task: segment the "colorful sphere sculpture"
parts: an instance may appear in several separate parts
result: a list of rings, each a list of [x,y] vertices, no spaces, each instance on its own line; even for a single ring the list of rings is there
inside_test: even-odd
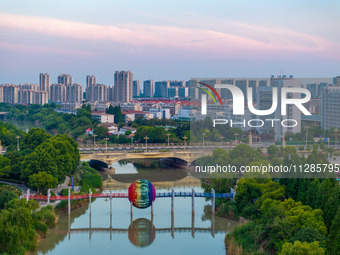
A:
[[[137,208],[146,208],[148,207],[152,204],[156,197],[156,191],[154,185],[149,181],[145,179],[140,179],[138,180],[137,180],[131,184],[128,190],[128,197],[133,206]]]

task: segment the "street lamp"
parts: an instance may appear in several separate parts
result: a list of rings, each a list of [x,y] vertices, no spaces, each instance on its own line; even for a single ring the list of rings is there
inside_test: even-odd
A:
[[[144,138],[146,142],[146,151],[147,149],[147,140],[150,138],[146,136]]]
[[[285,148],[286,144],[285,139],[285,135],[280,136],[282,137],[282,147]]]
[[[131,148],[133,145],[133,136],[135,135],[131,134],[130,133],[131,141]]]
[[[170,133],[165,134],[168,136],[168,148],[169,146],[169,139],[171,135]]]
[[[98,136],[94,134],[93,136],[94,140],[94,148],[95,146],[95,138]]]
[[[237,138],[239,134],[237,133],[235,133],[234,136],[236,136],[236,145],[238,140],[237,139]]]
[[[254,136],[255,140],[255,146],[257,149],[258,142],[259,144],[260,136],[256,136],[258,135]]]
[[[20,151],[19,144],[19,140],[21,137],[20,136],[16,136],[17,142],[17,150]]]
[[[307,125],[306,127],[306,147],[308,145],[307,140],[308,142],[308,131],[309,127]]]
[[[223,141],[224,137],[222,136],[220,136],[221,142],[221,148],[223,145]]]
[[[202,134],[203,140],[203,145],[204,147],[205,138],[206,134],[204,133]]]
[[[185,135],[183,138],[185,143],[185,147],[187,145],[186,142],[187,137]]]
[[[107,150],[107,141],[110,139],[107,137],[103,139],[106,141],[106,152]]]

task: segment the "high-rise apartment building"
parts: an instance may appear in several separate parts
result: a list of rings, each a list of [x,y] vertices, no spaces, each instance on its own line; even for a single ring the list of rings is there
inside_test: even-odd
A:
[[[16,104],[14,103],[19,103],[18,92],[19,94],[20,87],[14,84],[2,84],[0,85],[1,89],[0,91],[2,95],[2,97],[0,94],[0,102],[9,103]]]
[[[112,102],[116,101],[115,100],[114,93],[114,86],[108,86],[107,89],[107,101]]]
[[[170,87],[169,86],[168,91],[167,93],[169,98],[179,97],[178,96],[178,87]]]
[[[157,81],[159,82],[155,82],[155,95],[154,95],[155,97],[166,98],[168,97],[168,89],[170,86],[170,81]]]
[[[340,76],[337,76],[333,78],[333,85],[339,87],[340,87]]]
[[[73,79],[71,75],[69,74],[60,74],[58,77],[58,84],[62,84],[67,85],[73,84]]]
[[[229,89],[223,88],[221,88],[220,91],[221,98],[223,101],[223,99],[227,100],[232,99],[232,95]],[[223,79],[219,82],[222,84],[225,84],[234,85],[234,80],[232,79]]]
[[[189,88],[187,87],[180,87],[182,88],[178,88],[178,94],[179,98],[184,99],[184,98],[188,98],[189,94]]]
[[[119,103],[123,103],[127,102],[132,101],[133,95],[133,75],[131,71],[116,71],[114,77],[114,92],[115,102]]]
[[[4,84],[0,85],[0,102],[10,103],[15,104],[17,103],[22,104],[38,104],[43,105],[47,103],[48,103],[48,92],[46,91],[40,91],[39,89],[39,85],[37,84],[31,84],[27,83],[25,84],[21,84],[17,85],[13,84]]]
[[[153,98],[154,96],[154,80],[146,80],[143,82],[143,86],[144,96],[146,98]]]
[[[134,80],[133,83],[133,97],[140,97],[140,80]]]
[[[40,91],[25,89],[21,89],[18,93],[18,99],[20,104],[36,104],[43,105],[48,103],[48,92],[46,91]]]
[[[87,86],[86,91],[86,99],[90,102],[102,102],[107,101],[107,86],[104,84],[93,84],[95,85],[91,85]]]
[[[185,81],[170,81],[170,87],[184,87],[185,85]]]
[[[51,102],[55,102],[57,103],[62,102],[66,102],[66,90],[67,90],[65,85],[63,84],[52,84],[50,87],[50,98]]]
[[[66,102],[69,103],[81,103],[83,100],[83,87],[82,85],[78,83],[74,83],[74,84],[66,86]]]
[[[36,91],[40,91],[40,86],[38,84],[26,83],[22,84],[24,83],[22,83],[18,85],[21,91],[22,90],[29,90]]]
[[[237,80],[235,81],[235,85],[242,90],[244,96],[245,95],[246,98],[247,96],[246,97],[247,93],[248,85],[248,80],[242,79],[244,80]]]
[[[46,91],[48,94],[49,97],[50,85],[50,77],[48,73],[42,74],[44,73],[40,73],[39,78],[39,90],[42,91]]]
[[[321,92],[321,127],[324,129],[329,129],[333,127],[336,128],[340,128],[340,87],[334,87],[329,86],[324,88],[323,88]]]
[[[94,75],[90,76],[92,75],[87,75],[86,78],[86,86],[88,87],[92,85],[96,85],[97,83],[97,79]]]
[[[317,97],[317,84],[307,84],[306,86],[307,90],[309,90],[311,94],[311,97]]]
[[[258,82],[258,86],[261,87],[267,87],[268,81],[266,80],[259,80]]]
[[[255,80],[248,80],[248,88],[252,88],[252,97],[253,101],[256,101],[257,85],[257,82],[259,81]]]
[[[321,96],[322,94],[323,89],[328,87],[328,83],[323,82],[323,83],[318,84],[317,89],[318,93],[317,96]]]

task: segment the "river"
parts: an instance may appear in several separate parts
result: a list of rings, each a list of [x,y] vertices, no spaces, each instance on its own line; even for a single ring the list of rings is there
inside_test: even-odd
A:
[[[171,215],[171,198],[156,198],[154,205],[154,213],[152,217],[150,208],[144,209],[133,208],[133,215],[131,216],[129,200],[125,198],[113,198],[112,220],[110,229],[110,201],[105,199],[96,199],[92,204],[91,216],[90,218],[88,206],[86,206],[72,210],[70,219],[66,214],[60,215],[56,228],[50,229],[48,235],[38,243],[38,247],[30,254],[64,254],[92,254],[149,254],[225,254],[224,238],[226,233],[230,232],[240,223],[216,216],[211,215],[210,201],[206,201],[202,198],[195,198],[195,215],[192,214],[191,198],[176,197],[174,201],[174,216]],[[116,173],[132,174],[139,172],[131,162],[123,166],[115,162]],[[190,191],[193,187],[197,193],[203,191],[201,187],[187,186],[183,187],[175,187],[175,191]],[[157,192],[169,191],[171,187],[157,189]],[[124,190],[116,190],[113,192],[128,192]]]

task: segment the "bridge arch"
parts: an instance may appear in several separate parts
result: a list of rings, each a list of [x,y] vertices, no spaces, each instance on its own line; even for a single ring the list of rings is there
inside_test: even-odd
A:
[[[109,165],[110,165],[121,160],[128,159],[148,159],[171,158],[175,158],[180,159],[188,163],[188,165],[192,163],[192,158],[197,160],[197,157],[193,157],[192,153],[189,151],[169,151],[167,152],[144,152],[140,153],[126,152],[102,152],[82,153],[81,155],[81,159],[82,161],[91,160],[96,160],[107,163]]]

